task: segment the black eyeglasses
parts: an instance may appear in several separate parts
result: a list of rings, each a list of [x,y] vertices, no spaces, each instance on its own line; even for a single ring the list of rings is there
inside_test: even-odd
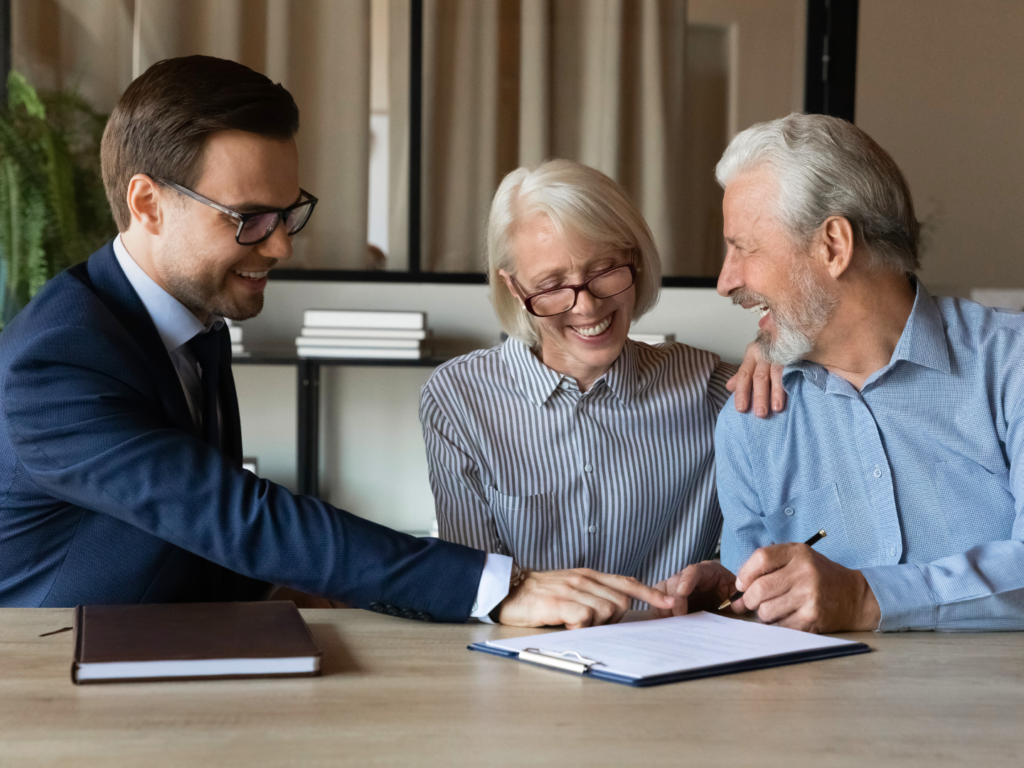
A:
[[[281,221],[285,222],[287,234],[291,236],[300,231],[308,221],[318,199],[300,188],[300,194],[304,199],[286,208],[245,213],[233,210],[215,202],[185,187],[168,180],[157,178],[157,182],[236,219],[239,223],[235,236],[239,245],[255,245],[268,239]]]
[[[567,312],[575,306],[580,292],[586,288],[597,299],[609,298],[625,291],[634,284],[637,272],[631,251],[630,262],[613,266],[597,274],[580,284],[571,286],[563,286],[538,292],[527,297],[514,278],[510,276],[511,281],[519,294],[527,311],[538,317],[549,317]]]

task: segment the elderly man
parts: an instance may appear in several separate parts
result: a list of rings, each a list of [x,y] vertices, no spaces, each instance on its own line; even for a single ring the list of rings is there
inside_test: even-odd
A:
[[[1024,628],[1024,457],[1024,317],[994,311],[965,300],[933,298],[915,276],[919,231],[908,186],[892,158],[861,130],[838,119],[814,115],[794,115],[753,127],[734,138],[716,169],[723,188],[727,256],[718,284],[720,294],[761,315],[759,341],[764,357],[786,367],[782,380],[791,400],[787,410],[760,421],[725,407],[717,423],[718,489],[725,520],[721,564],[705,562],[685,569],[660,587],[679,597],[674,613],[717,605],[735,589],[746,592],[733,610],[754,610],[765,623],[819,632],[854,630],[987,630]],[[821,528],[828,536],[812,548],[801,543]]]

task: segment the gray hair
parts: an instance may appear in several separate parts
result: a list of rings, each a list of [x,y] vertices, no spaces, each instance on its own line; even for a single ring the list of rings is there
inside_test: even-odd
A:
[[[556,159],[548,161],[532,169],[523,167],[511,172],[503,179],[492,201],[487,228],[487,258],[491,301],[504,332],[534,348],[541,342],[533,316],[523,311],[517,298],[510,294],[498,271],[515,272],[514,240],[521,227],[541,216],[548,218],[567,247],[596,246],[633,251],[637,274],[633,320],[639,319],[656,304],[660,293],[661,261],[650,231],[642,216],[617,183],[601,172],[576,162]]]
[[[798,244],[806,246],[825,221],[832,216],[840,216],[850,221],[856,245],[862,247],[871,268],[910,273],[919,267],[918,251],[920,226],[916,218],[908,184],[891,156],[863,131],[850,123],[835,117],[794,113],[784,118],[754,125],[733,138],[716,167],[716,178],[723,189],[738,175],[761,168],[770,168],[779,186],[775,215]]]

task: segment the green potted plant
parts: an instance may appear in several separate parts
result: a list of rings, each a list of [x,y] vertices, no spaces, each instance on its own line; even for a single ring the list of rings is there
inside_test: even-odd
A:
[[[11,71],[8,80],[8,106],[0,114],[0,330],[48,280],[66,268],[86,258],[116,233],[102,183],[99,148],[106,117],[96,112],[73,90],[36,92],[19,72]]]

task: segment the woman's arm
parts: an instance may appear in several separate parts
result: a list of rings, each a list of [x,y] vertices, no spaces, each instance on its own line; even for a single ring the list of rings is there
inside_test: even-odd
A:
[[[511,554],[500,538],[483,489],[478,466],[432,394],[429,381],[421,392],[420,415],[428,463],[429,479],[434,498],[440,538],[497,554]]]

